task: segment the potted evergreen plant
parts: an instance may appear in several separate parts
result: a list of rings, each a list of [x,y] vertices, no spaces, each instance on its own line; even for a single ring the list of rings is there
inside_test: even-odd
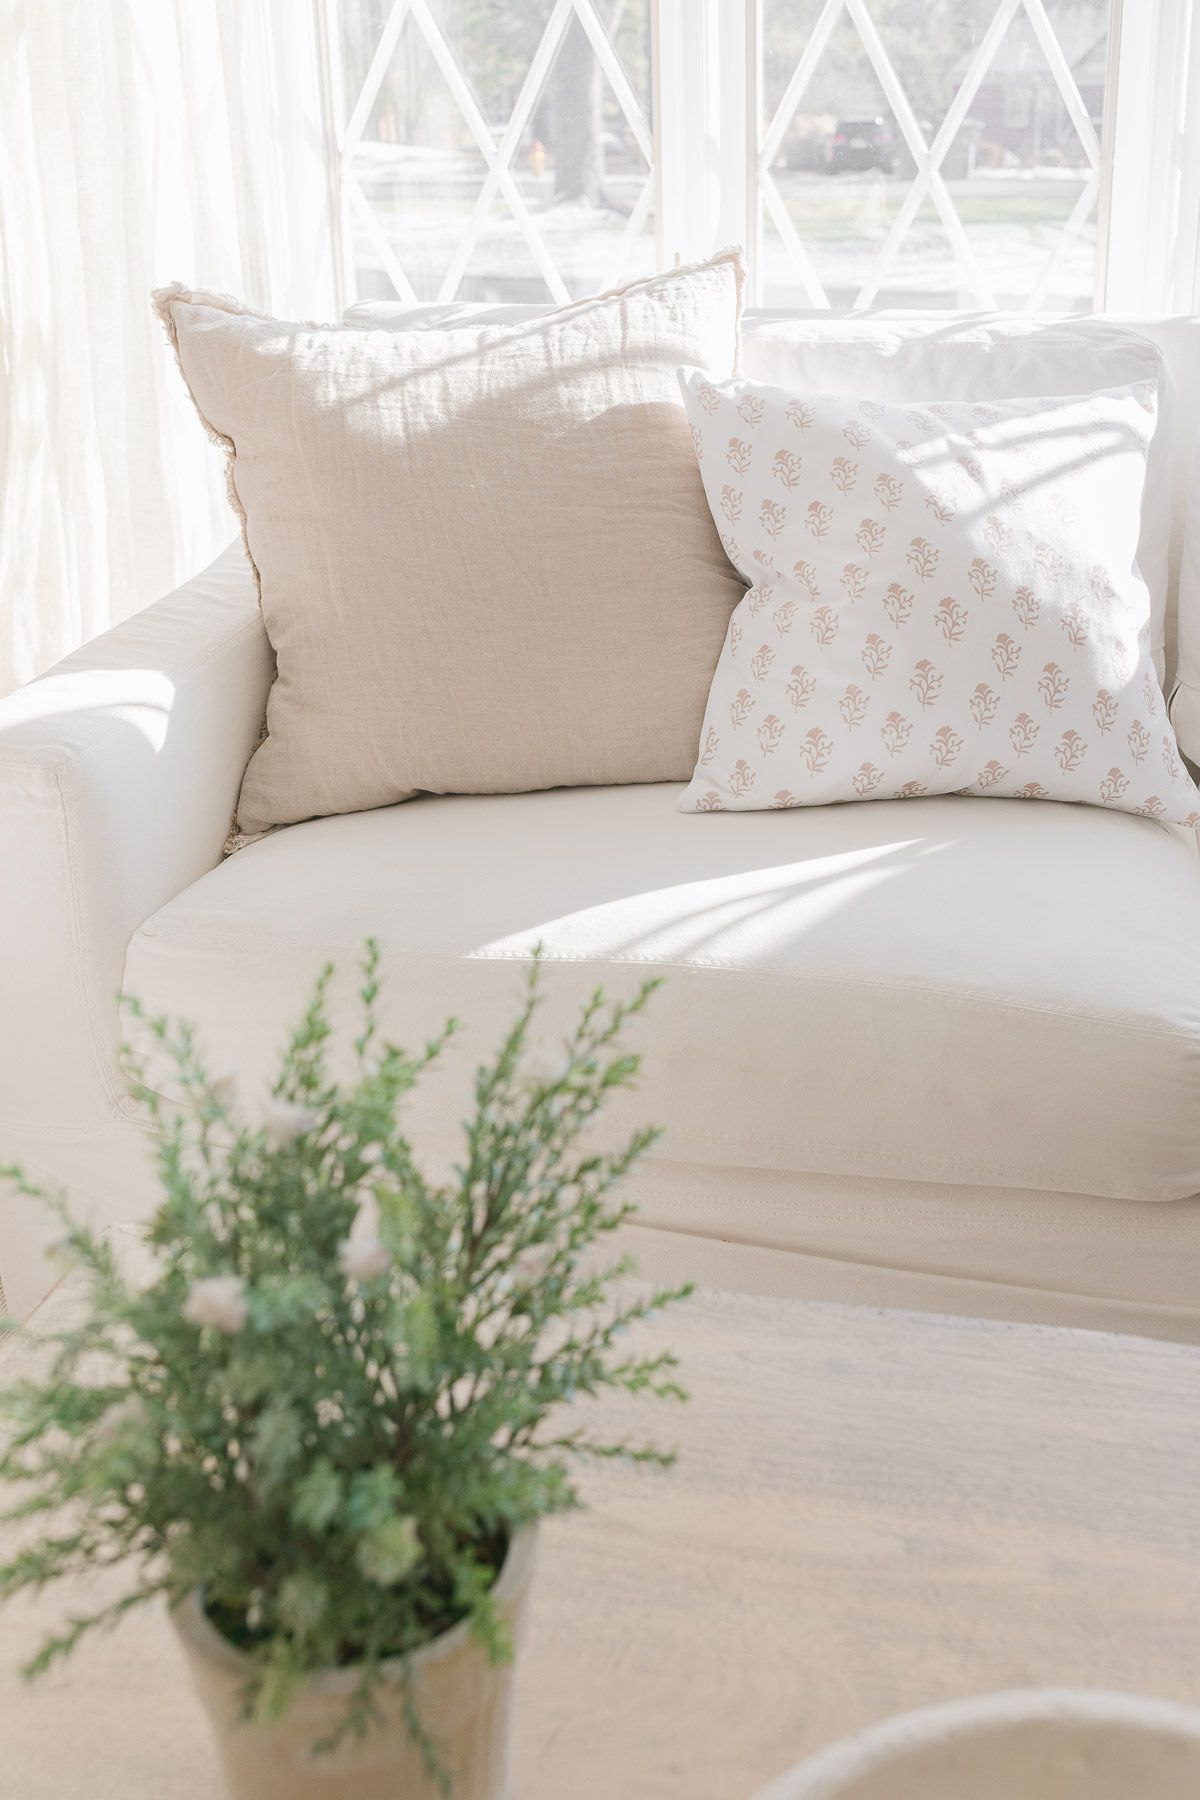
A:
[[[425,1179],[399,1121],[402,1099],[444,1046],[445,1035],[410,1057],[377,1031],[378,951],[369,944],[362,963],[362,1022],[349,1081],[329,1072],[328,968],[286,1048],[272,1093],[255,1109],[207,1072],[190,1028],[135,1012],[147,1045],[128,1059],[134,1090],[155,1129],[163,1199],[148,1231],[151,1269],[131,1278],[115,1248],[14,1168],[18,1188],[55,1206],[64,1220],[63,1250],[89,1284],[86,1316],[50,1340],[46,1371],[3,1394],[10,1421],[0,1475],[22,1489],[10,1516],[45,1520],[40,1540],[0,1568],[0,1597],[118,1558],[130,1568],[130,1586],[110,1608],[72,1622],[33,1657],[31,1673],[67,1654],[83,1634],[159,1593],[169,1601],[236,1800],[337,1796],[493,1800],[507,1792],[510,1658],[519,1633],[538,1519],[578,1504],[571,1459],[610,1455],[663,1466],[662,1451],[599,1440],[563,1416],[564,1402],[611,1387],[681,1398],[672,1355],[624,1350],[621,1333],[688,1290],[629,1291],[590,1252],[634,1210],[614,1191],[656,1134],[643,1129],[612,1154],[593,1147],[591,1127],[607,1096],[635,1081],[639,1059],[620,1048],[624,1024],[646,1004],[652,983],[625,1005],[592,995],[553,1066],[530,1069],[529,1038],[539,1001],[536,959],[515,1025],[475,1081],[458,1169],[446,1184]],[[167,1095],[157,1062],[174,1069]]]

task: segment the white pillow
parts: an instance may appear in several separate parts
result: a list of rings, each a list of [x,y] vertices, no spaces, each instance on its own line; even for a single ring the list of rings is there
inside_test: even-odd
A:
[[[754,318],[744,323],[740,374],[796,391],[914,404],[937,400],[1005,403],[1019,399],[1078,395],[1150,381],[1157,385],[1157,409],[1148,456],[1137,564],[1150,592],[1152,648],[1160,679],[1164,674],[1171,607],[1168,559],[1172,530],[1172,383],[1160,346],[1128,325],[1101,318],[1049,319],[1018,315],[971,315],[931,320],[928,315],[884,314]]]
[[[733,614],[709,695],[695,774],[680,803],[684,810],[745,810],[871,798],[960,792],[1096,803],[1176,822],[1200,824],[1200,796],[1181,762],[1150,652],[1150,599],[1135,562],[1156,396],[1152,381],[1085,396],[995,403],[935,402],[923,406],[813,396],[745,380],[719,381],[690,370],[680,377],[707,497],[729,556],[751,587]]]

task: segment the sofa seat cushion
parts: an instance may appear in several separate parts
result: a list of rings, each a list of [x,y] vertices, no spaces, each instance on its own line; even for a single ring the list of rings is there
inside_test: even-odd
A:
[[[353,1019],[353,960],[367,933],[384,947],[386,1028],[403,1043],[418,1044],[453,1013],[465,1030],[413,1104],[413,1130],[433,1155],[449,1153],[475,1062],[513,1015],[524,958],[541,942],[547,962],[541,1032],[552,1043],[592,985],[627,994],[649,973],[668,978],[636,1032],[646,1071],[638,1094],[620,1099],[621,1122],[650,1119],[666,1128],[661,1154],[675,1162],[1169,1200],[1200,1191],[1200,866],[1193,834],[1138,817],[1079,805],[953,797],[699,818],[679,814],[674,784],[441,799],[292,826],[242,851],[184,891],[142,925],[129,947],[125,985],[149,1007],[195,1020],[216,1072],[236,1071],[248,1096],[260,1091],[320,964],[336,959],[335,1018]]]

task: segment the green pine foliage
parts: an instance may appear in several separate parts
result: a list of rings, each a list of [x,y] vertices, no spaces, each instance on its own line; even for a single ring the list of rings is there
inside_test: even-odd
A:
[[[209,1078],[190,1027],[134,1012],[148,1049],[128,1056],[132,1086],[155,1131],[163,1200],[148,1231],[154,1266],[149,1282],[126,1278],[111,1246],[15,1168],[3,1173],[61,1214],[64,1253],[90,1284],[86,1318],[49,1340],[45,1373],[0,1395],[7,1422],[0,1477],[17,1488],[6,1518],[39,1521],[36,1541],[0,1568],[0,1598],[111,1562],[128,1567],[129,1587],[112,1607],[72,1622],[36,1652],[28,1671],[45,1670],[88,1633],[158,1593],[174,1603],[199,1586],[213,1623],[253,1658],[247,1716],[278,1719],[308,1672],[352,1665],[360,1675],[342,1730],[363,1729],[371,1719],[385,1660],[406,1654],[465,1616],[493,1660],[510,1654],[491,1588],[512,1536],[528,1523],[579,1504],[572,1472],[579,1457],[614,1457],[662,1467],[672,1459],[656,1448],[594,1437],[563,1404],[610,1388],[682,1400],[674,1356],[625,1350],[625,1329],[687,1293],[687,1287],[632,1295],[614,1283],[629,1270],[594,1253],[635,1208],[614,1192],[657,1134],[643,1129],[611,1154],[594,1149],[592,1126],[607,1097],[634,1084],[640,1060],[622,1048],[623,1029],[651,997],[650,982],[626,1005],[592,994],[554,1067],[530,1070],[530,1033],[540,1001],[536,958],[516,1021],[493,1060],[477,1072],[459,1166],[446,1186],[425,1179],[401,1124],[402,1103],[455,1027],[412,1056],[379,1037],[379,951],[369,942],[362,963],[362,1026],[348,1083],[329,1074],[328,968],[287,1045],[271,1098],[255,1118],[244,1116],[228,1083]],[[150,1063],[165,1054],[174,1070],[175,1101],[151,1084]]]

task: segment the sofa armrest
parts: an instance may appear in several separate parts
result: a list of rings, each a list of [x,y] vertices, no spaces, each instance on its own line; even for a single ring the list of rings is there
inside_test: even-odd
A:
[[[30,1154],[28,1144],[83,1134],[129,1116],[119,1062],[119,994],[128,939],[146,917],[219,861],[247,760],[259,736],[273,667],[251,572],[239,546],[234,546],[198,577],[61,662],[46,675],[0,701],[0,1153]]]

